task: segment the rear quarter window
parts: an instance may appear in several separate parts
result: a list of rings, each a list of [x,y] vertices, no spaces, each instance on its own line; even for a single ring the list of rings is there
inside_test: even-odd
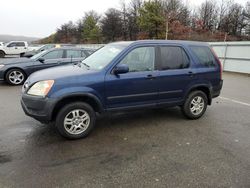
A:
[[[17,41],[16,46],[21,47],[25,47],[25,43],[23,42],[18,42]]]
[[[200,64],[205,67],[214,67],[216,66],[215,61],[215,59],[212,52],[211,51],[209,47],[205,46],[192,46],[190,47],[192,51],[198,59],[199,63]]]
[[[82,55],[80,50],[65,50],[67,51],[67,55],[66,58],[80,58]]]

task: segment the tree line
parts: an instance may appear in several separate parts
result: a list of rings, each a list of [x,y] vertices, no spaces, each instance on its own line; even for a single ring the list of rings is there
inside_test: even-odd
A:
[[[71,21],[60,26],[55,33],[48,37],[41,40],[40,43],[105,43],[120,40],[157,39],[197,40],[201,41],[250,40],[250,0],[244,5],[236,3],[232,0],[207,0],[198,7],[194,8],[184,3],[184,0],[132,0],[128,3],[121,3],[120,9],[110,8],[102,15],[93,10],[85,13],[82,19],[79,19],[75,24]]]

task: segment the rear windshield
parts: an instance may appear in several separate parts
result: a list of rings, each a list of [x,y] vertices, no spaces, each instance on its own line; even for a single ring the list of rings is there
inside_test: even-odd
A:
[[[198,59],[200,64],[206,67],[214,67],[215,65],[215,59],[209,47],[205,46],[192,46],[190,47],[192,51],[196,56]]]

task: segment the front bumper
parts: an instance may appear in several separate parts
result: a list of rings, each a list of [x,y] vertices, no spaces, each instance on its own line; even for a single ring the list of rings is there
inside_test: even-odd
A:
[[[21,101],[21,104],[25,114],[41,122],[42,123],[48,123],[53,120],[52,119],[53,110],[56,103],[56,101],[52,99],[48,98],[39,97],[35,96],[31,96],[26,94],[23,94]]]
[[[0,81],[4,80],[4,73],[1,69],[0,72]]]

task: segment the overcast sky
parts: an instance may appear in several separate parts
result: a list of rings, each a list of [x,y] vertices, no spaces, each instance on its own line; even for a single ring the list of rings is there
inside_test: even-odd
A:
[[[119,8],[122,1],[129,2],[131,0],[39,0],[2,0],[0,7],[0,34],[19,35],[26,36],[41,37],[45,37],[55,32],[57,27],[71,20],[75,22],[83,16],[85,11],[94,10],[99,13],[103,13],[109,8]],[[198,6],[203,0],[184,0],[185,2],[187,1],[190,6]],[[234,0],[239,3],[244,4],[248,1],[246,0]]]

